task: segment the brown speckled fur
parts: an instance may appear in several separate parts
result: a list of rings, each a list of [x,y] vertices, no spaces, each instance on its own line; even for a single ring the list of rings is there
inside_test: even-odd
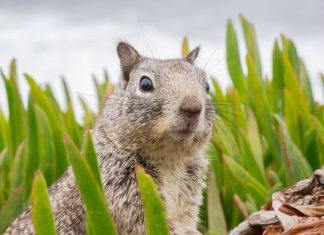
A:
[[[164,203],[171,233],[180,235],[191,234],[200,234],[196,228],[198,217],[198,212],[202,197],[201,192],[204,185],[203,177],[207,162],[203,155],[204,148],[210,137],[214,119],[214,112],[210,98],[205,90],[206,78],[204,71],[192,65],[198,54],[199,48],[192,51],[186,59],[162,60],[151,59],[140,56],[135,49],[125,43],[120,43],[117,49],[120,58],[123,78],[120,86],[107,101],[104,111],[92,132],[100,166],[106,199],[114,220],[118,233],[122,235],[130,234],[139,235],[145,234],[144,215],[140,195],[138,190],[134,168],[135,164],[143,165],[147,173],[151,175],[157,185]],[[50,189],[50,198],[54,213],[58,234],[86,234],[85,213],[71,168]],[[197,122],[190,125],[184,121],[179,113],[179,107],[185,97],[193,97],[202,104],[202,111]],[[4,234],[34,234],[31,218],[31,212],[30,207],[15,220]],[[139,88],[140,79],[144,75],[150,77],[154,85],[154,92],[142,92]],[[191,130],[190,134],[183,136],[178,131],[184,129]]]

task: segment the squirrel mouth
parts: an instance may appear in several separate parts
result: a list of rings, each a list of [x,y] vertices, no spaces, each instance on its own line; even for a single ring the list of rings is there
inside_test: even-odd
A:
[[[189,129],[184,129],[182,130],[177,130],[176,133],[180,135],[190,135],[193,131]]]

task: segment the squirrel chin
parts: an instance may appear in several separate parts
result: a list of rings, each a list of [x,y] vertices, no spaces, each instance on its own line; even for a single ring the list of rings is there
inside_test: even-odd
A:
[[[196,131],[188,129],[185,129],[181,130],[174,130],[169,133],[169,136],[174,140],[179,142],[183,142],[189,140],[194,136],[195,132]]]

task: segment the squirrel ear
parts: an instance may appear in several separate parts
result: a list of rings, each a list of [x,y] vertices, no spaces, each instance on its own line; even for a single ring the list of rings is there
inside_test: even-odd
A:
[[[120,61],[123,79],[127,82],[129,81],[129,74],[131,70],[139,61],[141,57],[139,53],[130,45],[129,44],[124,42],[120,42],[117,47],[117,51]]]
[[[194,62],[196,59],[199,53],[200,48],[199,46],[197,47],[190,52],[185,58],[189,63],[194,64]]]

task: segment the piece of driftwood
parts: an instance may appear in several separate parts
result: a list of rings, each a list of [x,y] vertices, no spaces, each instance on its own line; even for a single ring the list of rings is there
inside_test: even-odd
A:
[[[301,235],[324,235],[324,169],[320,169],[316,171],[311,179],[303,180],[299,182],[290,188],[283,190],[272,195],[272,200],[265,205],[262,210],[252,214],[244,221],[229,233],[229,235]]]

